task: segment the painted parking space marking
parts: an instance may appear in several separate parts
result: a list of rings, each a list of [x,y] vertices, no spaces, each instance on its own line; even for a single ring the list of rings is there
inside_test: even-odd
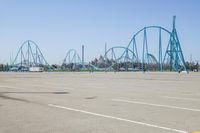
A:
[[[142,122],[138,121],[131,120],[123,118],[113,116],[101,114],[87,111],[83,110],[75,109],[76,108],[71,108],[63,106],[56,105],[52,104],[48,104],[48,106],[52,107],[66,110],[76,112],[90,115],[95,116],[106,118],[120,121],[132,123],[139,125],[141,125],[151,127],[160,129],[165,130],[172,132],[183,133],[188,133],[187,131],[176,129],[167,127],[161,126],[156,125]]]
[[[200,112],[200,109],[188,108],[180,107],[176,106],[166,105],[159,104],[149,103],[137,101],[133,101],[122,99],[111,99],[112,101],[119,102],[129,103],[143,105],[150,106],[159,107],[168,108],[175,109],[184,110],[196,112]]]

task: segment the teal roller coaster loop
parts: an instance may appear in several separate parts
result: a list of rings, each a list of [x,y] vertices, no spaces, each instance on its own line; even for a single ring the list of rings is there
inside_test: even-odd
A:
[[[150,61],[149,63],[149,58],[151,58],[155,61],[153,62],[157,62],[157,66],[158,70],[162,71],[163,70],[163,66],[165,66],[169,65],[172,71],[179,71],[180,69],[185,70],[186,70],[184,57],[183,54],[180,43],[175,26],[175,19],[176,17],[174,15],[173,20],[173,25],[172,32],[160,26],[151,26],[145,27],[140,30],[134,34],[129,43],[127,46],[129,49],[131,46],[132,45],[134,53],[138,54],[137,53],[137,50],[136,39],[139,34],[143,32],[143,37],[142,56],[142,63],[141,61],[142,67],[142,71],[149,70],[149,66],[151,63]],[[152,29],[158,29],[158,36],[159,40],[158,49],[158,62],[154,55],[149,53],[148,46],[149,48],[148,41],[148,37],[147,30],[151,30]],[[166,49],[164,57],[163,56],[163,48],[162,33],[164,33],[164,32],[168,34],[169,41]],[[148,55],[150,54],[151,56]],[[146,64],[146,68],[145,66]]]
[[[73,70],[80,69],[85,69],[85,65],[87,65],[87,63],[83,62],[80,57],[78,53],[75,49],[71,49],[67,52],[62,64],[62,68],[65,69]]]
[[[108,68],[105,69],[110,69],[112,67],[117,63],[124,63],[124,64],[127,70],[127,63],[131,63],[131,64],[134,62],[138,62],[138,58],[137,53],[136,55],[133,51],[126,47],[120,46],[117,46],[113,47],[107,50],[105,54],[104,58],[111,61],[113,63],[111,64],[110,65]],[[124,51],[119,57],[115,56],[117,55],[117,49]],[[106,66],[109,65],[109,63],[108,65],[106,61]],[[108,55],[109,53],[110,57],[109,59]],[[133,65],[132,64],[132,69],[133,69]]]
[[[134,34],[132,38],[127,47],[129,48],[132,45],[133,48],[137,49],[136,39],[139,34],[143,32],[143,38],[142,55],[142,63],[141,61],[142,66],[141,68],[144,72],[146,68],[148,70],[149,67],[150,66],[148,65],[153,63],[149,61],[150,56],[151,57],[153,57],[155,63],[156,62],[158,63],[156,64],[159,71],[160,70],[161,72],[162,68],[162,32],[166,32],[170,38],[171,34],[171,32],[164,28],[160,26],[147,26],[149,27],[145,27],[140,30]],[[156,29],[160,32],[158,32],[159,40],[159,49],[158,62],[154,55],[149,53],[148,46],[148,37],[147,30],[154,30],[152,29]],[[145,65],[147,65],[146,67],[145,69]],[[137,52],[137,50],[134,51]],[[150,54],[151,56],[148,55]]]
[[[141,29],[133,35],[127,46],[118,46],[112,47],[105,51],[105,54],[102,59],[98,62],[100,65],[89,63],[85,63],[80,57],[76,50],[70,49],[67,53],[62,63],[66,65],[71,64],[83,68],[86,66],[90,66],[96,69],[113,70],[116,66],[123,69],[128,70],[132,69],[133,72],[136,68],[143,71],[156,70],[162,71],[169,68],[171,71],[175,71],[186,70],[185,62],[181,45],[176,28],[175,22],[177,17],[173,16],[173,23],[172,30],[168,30],[160,26],[147,26]],[[27,39],[20,47],[13,61],[12,62],[12,66],[25,67],[45,66],[49,66],[40,49],[37,44],[33,41]],[[158,40],[154,48],[157,54],[150,49],[153,48],[150,44],[151,40],[152,40],[150,32],[152,30],[156,31],[156,36]],[[164,44],[164,40],[168,40],[165,42]]]
[[[40,49],[37,44],[34,41],[28,40],[24,42],[20,47],[12,63],[12,66],[23,67],[21,66],[26,67],[32,67],[45,66],[43,65],[49,66],[49,65],[43,55]]]
[[[82,64],[82,61],[79,55],[75,49],[70,49],[66,54],[66,55],[64,59],[63,64],[71,64],[72,63],[77,65]]]
[[[175,19],[176,17],[174,15],[173,20],[173,25],[172,30],[171,32],[165,28],[164,28],[160,26],[148,26],[141,29],[137,32],[135,33],[126,47],[122,46],[116,46],[112,47],[105,51],[104,60],[105,64],[100,66],[93,64],[88,64],[91,66],[95,69],[103,69],[102,66],[104,66],[104,69],[107,70],[113,69],[113,66],[117,64],[126,64],[123,66],[130,68],[130,63],[132,66],[132,70],[136,69],[136,65],[138,68],[138,70],[146,71],[153,70],[157,70],[162,71],[168,69],[169,67],[171,71],[175,71],[186,70],[185,62],[183,54],[180,43],[175,25]],[[155,56],[155,55],[156,54],[148,49],[152,47],[149,40],[152,39],[148,33],[152,30],[156,31],[156,36],[158,39],[158,45],[154,45],[158,48],[157,54],[159,54]],[[81,64],[81,60],[78,54],[75,50],[73,50],[75,55],[73,57],[77,57],[78,64]],[[140,52],[140,56],[139,58],[138,46],[142,47]],[[138,38],[143,41],[139,44]],[[116,52],[118,48],[119,49],[123,52]],[[72,59],[67,62],[72,62],[73,58]],[[138,37],[138,36],[142,37],[142,39]],[[168,40],[165,43],[164,40]],[[64,60],[66,61],[67,56]],[[101,63],[102,65],[102,60]]]

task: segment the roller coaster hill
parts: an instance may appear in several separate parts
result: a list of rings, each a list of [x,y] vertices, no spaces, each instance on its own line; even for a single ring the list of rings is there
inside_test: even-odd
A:
[[[175,21],[176,17],[174,15],[172,30],[168,30],[160,26],[148,26],[143,28],[134,34],[128,44],[124,46],[120,45],[112,47],[108,49],[105,46],[105,52],[99,59],[95,58],[94,60],[89,62],[85,62],[84,57],[84,46],[82,46],[82,57],[80,57],[78,53],[75,49],[71,49],[67,52],[65,57],[61,66],[56,67],[57,70],[68,71],[100,70],[111,71],[186,71],[186,65],[177,32],[175,25]],[[10,70],[23,71],[28,71],[32,68],[37,68],[37,67],[52,71],[55,67],[54,68],[48,64],[37,44],[33,41],[29,40],[23,43],[19,49],[16,56],[13,61],[11,65]]]
[[[24,42],[19,49],[14,59],[14,60],[10,66],[9,70],[12,71],[42,71],[46,70],[46,71],[51,69],[49,64],[47,62],[38,46],[34,41],[28,40]]]
[[[122,45],[112,47],[107,50],[105,46],[105,54],[98,59],[96,58],[92,61],[88,63],[84,61],[84,57],[82,57],[82,61],[76,50],[72,49],[68,51],[66,56],[62,65],[62,69],[67,70],[79,70],[83,69],[96,70],[119,71],[186,71],[186,66],[183,54],[175,25],[175,21],[176,17],[174,15],[173,20],[173,26],[171,31],[168,30],[160,26],[148,26],[143,28],[134,34],[127,46],[120,46]],[[83,49],[82,52],[83,54]]]

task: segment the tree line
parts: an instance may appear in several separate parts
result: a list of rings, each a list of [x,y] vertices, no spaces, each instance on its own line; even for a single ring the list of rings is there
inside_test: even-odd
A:
[[[106,60],[101,57],[101,55],[99,59],[95,58],[94,60],[90,62],[91,65],[98,66],[100,68],[104,68],[109,66],[113,64],[112,68],[116,71],[120,71],[120,69],[124,68],[125,71],[128,71],[130,67],[131,68],[138,68],[138,70],[142,70],[141,69],[142,64],[140,62],[132,64],[131,62],[124,63],[118,63],[114,61],[110,60]],[[80,64],[77,65],[72,63],[73,64],[61,64],[63,65],[52,64],[50,67],[52,71],[53,70],[72,71],[80,71],[83,66]],[[193,71],[198,72],[200,70],[200,66],[198,62],[188,62],[188,61],[184,64],[186,64],[186,69],[189,71]],[[8,71],[10,70],[10,66],[7,64],[0,64],[0,71]],[[151,71],[157,71],[157,64],[150,64],[150,66],[148,66],[149,67]],[[170,70],[170,66],[168,66],[164,65],[163,68],[164,72],[166,70]],[[48,71],[49,68],[49,66],[47,66],[43,68],[45,68],[45,71]],[[84,67],[88,69],[91,67],[88,64]],[[145,64],[145,65],[147,68],[147,64]]]

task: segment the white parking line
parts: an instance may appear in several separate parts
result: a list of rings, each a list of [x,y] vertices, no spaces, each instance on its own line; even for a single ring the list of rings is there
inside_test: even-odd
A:
[[[71,108],[66,107],[52,104],[48,104],[48,106],[62,109],[66,109],[65,110],[77,112],[91,115],[96,116],[107,118],[121,121],[132,123],[145,126],[156,128],[164,130],[167,130],[171,132],[174,131],[172,132],[185,133],[189,133],[186,131],[180,130],[167,127],[160,126],[146,123],[141,122],[137,121],[135,121],[127,119],[117,117],[106,115],[95,113],[87,111],[77,109]]]
[[[175,97],[167,96],[162,96],[165,98],[171,99],[184,100],[196,101],[200,101],[200,99],[188,98]]]
[[[131,103],[136,104],[144,105],[151,106],[161,107],[168,108],[176,109],[185,110],[189,111],[200,112],[200,109],[195,109],[189,108],[179,107],[175,106],[165,105],[158,104],[148,103],[137,101],[133,101],[121,99],[112,99],[112,101],[119,102]]]

